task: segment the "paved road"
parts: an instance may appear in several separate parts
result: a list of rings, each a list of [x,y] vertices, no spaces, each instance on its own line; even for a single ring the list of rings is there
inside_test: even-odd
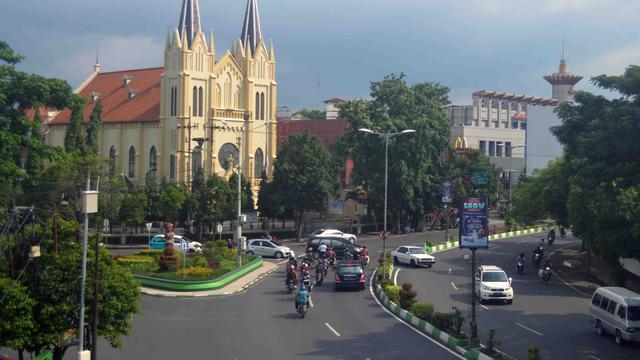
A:
[[[314,289],[312,296],[314,306],[305,319],[299,319],[295,313],[292,295],[285,294],[283,271],[278,271],[242,294],[221,298],[193,299],[177,299],[143,296],[142,313],[135,316],[133,323],[133,335],[124,338],[122,350],[112,349],[104,342],[99,350],[100,359],[227,359],[292,359],[299,358],[322,359],[386,359],[409,358],[453,359],[461,358],[401,323],[387,313],[377,304],[369,290],[337,293],[333,291],[331,279],[321,287]],[[398,237],[387,242],[389,247],[407,243],[423,243],[427,237],[433,240],[443,234],[432,232]],[[373,238],[361,240],[374,253],[381,249],[381,241]],[[303,248],[299,246],[293,250],[300,254]]]
[[[498,340],[502,342],[499,348],[521,359],[526,359],[527,349],[534,344],[541,348],[542,359],[640,359],[640,346],[632,345],[621,347],[617,346],[611,337],[598,337],[588,319],[589,298],[564,285],[559,279],[554,278],[550,285],[544,285],[534,272],[530,260],[531,252],[543,234],[493,241],[490,250],[479,250],[477,253],[480,264],[501,266],[513,280],[513,286],[515,297],[512,305],[494,304],[486,304],[478,307],[479,314],[478,323],[481,341],[486,342],[489,328],[496,328]],[[436,255],[438,262],[432,269],[401,267],[397,282],[411,282],[416,289],[420,300],[432,302],[438,311],[451,311],[451,306],[456,306],[468,316],[470,312],[470,265],[464,262],[463,256],[471,251],[454,249]],[[518,275],[515,269],[515,257],[521,250],[525,250],[529,261],[524,275]],[[558,239],[547,251],[580,244],[575,238]]]

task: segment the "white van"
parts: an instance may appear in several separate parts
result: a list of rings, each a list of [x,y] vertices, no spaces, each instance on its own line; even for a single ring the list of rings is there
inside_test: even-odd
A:
[[[595,324],[596,331],[600,335],[607,333],[614,335],[616,343],[621,345],[626,341],[640,341],[640,295],[622,287],[600,287],[594,293],[591,301],[590,312],[591,316],[590,321]]]

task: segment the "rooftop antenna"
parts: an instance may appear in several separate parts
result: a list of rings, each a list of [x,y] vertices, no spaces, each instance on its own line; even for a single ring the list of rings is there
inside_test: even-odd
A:
[[[563,31],[562,36],[562,42],[561,59],[565,60],[564,52],[565,54],[565,36]]]

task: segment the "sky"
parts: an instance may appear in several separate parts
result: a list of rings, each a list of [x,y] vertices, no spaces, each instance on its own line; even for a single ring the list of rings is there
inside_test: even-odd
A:
[[[292,109],[324,107],[323,100],[335,97],[348,99],[368,97],[370,82],[380,80],[390,73],[405,73],[409,82],[436,82],[449,86],[451,103],[471,104],[471,92],[483,89],[551,97],[551,86],[541,77],[558,71],[563,33],[565,38],[565,56],[571,72],[585,77],[575,88],[612,96],[593,86],[588,79],[599,74],[619,75],[630,64],[640,64],[640,0],[290,0],[259,0],[263,34],[267,42],[273,41],[277,59],[278,105]],[[164,45],[167,33],[177,27],[182,0],[0,0],[0,38],[27,59],[18,66],[21,70],[64,79],[76,87],[92,72],[98,46],[102,71],[109,71],[162,66]],[[200,0],[201,24],[207,35],[214,30],[216,54],[222,54],[235,43],[241,32],[246,0]]]

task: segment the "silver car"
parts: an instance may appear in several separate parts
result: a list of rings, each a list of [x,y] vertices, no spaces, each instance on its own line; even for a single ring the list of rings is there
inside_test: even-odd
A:
[[[265,239],[253,239],[249,240],[246,252],[247,254],[274,257],[278,259],[284,257],[288,257],[292,251],[288,247],[280,245],[280,244],[273,240]]]

